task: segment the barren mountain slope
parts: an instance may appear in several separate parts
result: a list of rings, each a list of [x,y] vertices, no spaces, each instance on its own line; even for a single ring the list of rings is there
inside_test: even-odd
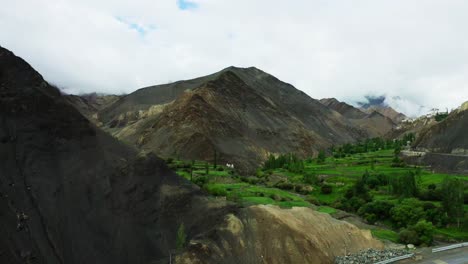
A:
[[[280,259],[287,263],[332,263],[334,255],[343,254],[342,244],[348,253],[371,247],[381,248],[381,243],[371,238],[368,232],[360,231],[355,227],[306,208],[287,210],[262,206],[243,209],[234,208],[222,201],[207,198],[196,187],[170,171],[160,159],[153,155],[139,155],[132,149],[119,143],[98,129],[70,105],[68,101],[25,62],[5,49],[0,48],[0,160],[0,259],[2,263],[167,263],[169,252],[174,252],[177,228],[183,223],[186,227],[189,244],[188,253],[180,252],[183,262],[193,259],[202,263],[236,263],[240,260]],[[272,247],[282,242],[286,247]],[[201,241],[208,246],[197,247]],[[242,245],[255,245],[252,249]]]
[[[421,132],[433,125],[437,123],[437,122],[434,117],[434,116],[425,115],[414,119],[408,119],[404,120],[398,124],[395,128],[388,133],[385,137],[391,139],[400,138],[409,133],[414,133],[417,138]]]
[[[404,114],[398,112],[391,107],[389,106],[374,105],[366,107],[360,109],[369,114],[370,114],[375,111],[380,113],[385,116],[390,118],[393,122],[397,124],[401,122],[403,120],[407,118]]]
[[[217,230],[213,236],[214,240],[193,240],[186,252],[177,258],[177,263],[197,264],[206,263],[260,263],[271,264],[294,263],[334,263],[334,257],[358,251],[363,248],[382,248],[383,244],[372,237],[370,231],[363,231],[348,223],[334,219],[327,214],[319,213],[308,208],[281,209],[274,206],[259,205],[250,207],[243,211],[240,218],[233,215],[229,216],[224,227]]]
[[[103,124],[98,119],[98,112],[103,110],[114,103],[119,100],[120,96],[114,95],[101,95],[94,93],[90,94],[76,95],[67,95],[63,98],[69,102],[83,115],[98,126],[100,126]]]
[[[458,109],[450,113],[449,116],[442,121],[438,123],[428,127],[422,131],[415,141],[414,146],[417,149],[421,149],[436,152],[457,154],[468,155],[468,103],[465,103]]]
[[[346,103],[338,101],[337,99],[333,98],[325,98],[320,100],[321,103],[338,112],[344,116],[351,119],[359,119],[363,118],[367,116],[367,114],[357,108],[354,107]]]
[[[153,155],[137,156],[135,151],[97,129],[84,117],[73,108],[56,89],[52,87],[24,61],[0,47],[0,160],[0,249],[0,263],[105,263],[147,263],[167,256],[169,251],[175,248],[176,231],[180,224],[185,223],[189,238],[211,228],[223,220],[226,213],[231,211],[229,207],[219,206],[205,198],[198,189],[169,170],[162,161]]]
[[[327,147],[334,143],[353,141],[364,136],[364,132],[356,128],[338,113],[329,109],[290,86],[278,87],[272,92],[270,82],[274,83],[279,81],[268,79],[274,77],[263,77],[262,73],[257,77],[244,77],[244,79],[267,80],[256,83],[251,80],[251,85],[243,80],[241,76],[257,70],[234,69],[224,71],[214,79],[205,83],[200,86],[182,93],[174,101],[157,110],[156,106],[151,107],[152,114],[142,111],[137,114],[129,113],[108,123],[109,131],[123,141],[135,144],[141,148],[154,151],[164,157],[179,157],[187,159],[196,159],[213,160],[215,150],[221,161],[234,162],[241,169],[252,170],[271,153],[282,153],[293,152],[304,155],[312,155],[319,150]]]
[[[343,102],[341,102],[334,98],[327,98],[325,99],[321,99],[320,102],[330,108],[338,112],[348,119],[353,125],[360,129],[364,130],[369,137],[378,137],[383,136],[393,129],[395,127],[395,123],[389,117],[385,116],[378,112],[374,111],[366,113],[357,108]]]

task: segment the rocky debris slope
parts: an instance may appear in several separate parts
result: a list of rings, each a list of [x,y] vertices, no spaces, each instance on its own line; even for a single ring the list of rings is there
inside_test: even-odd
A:
[[[333,263],[335,257],[349,253],[354,253],[367,248],[383,249],[383,244],[372,237],[370,231],[359,229],[355,226],[348,223],[334,219],[327,214],[317,212],[309,208],[303,208],[281,209],[275,206],[258,205],[250,207],[241,213],[240,217],[229,215],[224,226],[209,235],[214,241],[200,240],[192,240],[188,249],[185,253],[177,257],[177,263],[266,263],[270,264],[281,263]]]
[[[408,250],[398,249],[389,249],[383,250],[367,249],[369,250],[364,250],[354,254],[349,254],[345,256],[338,256],[335,260],[335,264],[373,264],[377,262],[409,254]]]

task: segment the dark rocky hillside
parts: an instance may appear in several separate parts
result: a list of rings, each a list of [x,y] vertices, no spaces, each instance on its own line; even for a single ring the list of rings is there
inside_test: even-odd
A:
[[[144,88],[124,97],[99,113],[99,118],[104,124],[104,128],[118,138],[143,149],[150,150],[164,157],[178,157],[186,159],[196,159],[213,160],[215,150],[223,162],[233,162],[240,168],[248,170],[254,169],[271,153],[279,153],[294,152],[304,156],[313,155],[320,150],[335,144],[350,142],[370,136],[366,130],[351,122],[345,117],[290,85],[256,68],[243,68],[229,67],[220,72],[205,77],[170,84]]]
[[[464,155],[468,155],[468,103],[464,103],[459,109],[455,110],[448,115],[448,117],[441,121],[432,125],[421,131],[414,144],[415,149],[424,150],[432,152],[457,154]]]
[[[195,187],[169,170],[162,160],[151,154],[139,155],[132,149],[122,144],[98,129],[70,105],[57,89],[52,87],[24,61],[0,47],[0,161],[0,263],[145,263],[167,257],[169,251],[175,248],[176,231],[181,223],[185,224],[189,238],[213,228],[217,223],[222,222],[229,207],[211,202]]]

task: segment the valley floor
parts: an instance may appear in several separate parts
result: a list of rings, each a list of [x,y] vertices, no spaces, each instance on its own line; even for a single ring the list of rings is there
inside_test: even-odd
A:
[[[427,217],[435,211],[441,208],[440,192],[441,184],[446,177],[460,179],[464,186],[468,186],[468,175],[457,175],[441,173],[435,173],[425,168],[418,168],[411,166],[395,167],[392,162],[394,158],[394,149],[389,149],[372,152],[349,155],[342,158],[327,157],[324,161],[319,163],[316,159],[309,159],[304,161],[304,169],[300,172],[292,172],[286,168],[282,168],[270,170],[258,169],[256,175],[244,176],[237,175],[232,169],[225,166],[214,166],[201,161],[190,162],[168,159],[169,166],[176,170],[178,174],[194,182],[214,196],[229,200],[243,206],[262,204],[272,204],[287,208],[294,207],[311,207],[321,212],[330,214],[336,218],[346,220],[346,214],[343,210],[353,212],[352,216],[360,215],[362,223],[370,222],[369,227],[375,237],[394,242],[399,242],[398,232],[403,228],[401,224],[397,226],[389,219],[380,219],[376,216],[372,216],[349,208],[355,206],[347,204],[349,200],[357,200],[349,197],[349,190],[364,176],[369,179],[368,189],[369,197],[367,202],[372,203],[384,201],[393,206],[411,202],[421,207]],[[447,242],[468,240],[468,231],[466,226],[458,228],[452,224],[434,222],[434,240]],[[392,179],[406,175],[410,172],[414,172],[419,195],[403,198],[392,191]],[[468,204],[464,203],[465,218],[468,211]],[[322,186],[328,186],[329,191],[324,191]],[[465,197],[467,196],[468,188],[464,188]],[[366,205],[362,204],[355,207]]]

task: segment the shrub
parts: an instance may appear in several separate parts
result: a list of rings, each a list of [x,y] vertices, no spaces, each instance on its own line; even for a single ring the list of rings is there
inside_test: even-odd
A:
[[[276,201],[282,201],[282,197],[280,195],[276,194],[272,194],[271,193],[270,198]]]
[[[346,190],[344,196],[346,199],[351,199],[354,195],[354,190],[351,188],[350,188]]]
[[[394,223],[397,227],[406,227],[414,224],[421,219],[425,219],[426,216],[421,203],[416,199],[411,198],[402,200],[400,204],[394,206],[390,211],[391,216]]]
[[[186,236],[184,224],[182,223],[179,227],[177,232],[176,239],[176,249],[179,250],[180,250],[185,246],[186,242]]]
[[[241,206],[243,205],[243,201],[241,195],[239,193],[233,192],[229,194],[226,197],[227,200],[234,202],[240,205]]]
[[[397,156],[396,155],[392,161],[391,167],[404,167],[406,166],[403,160],[402,160]]]
[[[311,184],[315,185],[318,184],[319,180],[316,174],[314,173],[307,173],[305,174],[304,175],[304,183]]]
[[[424,220],[420,220],[414,225],[402,230],[399,234],[399,240],[404,243],[409,244],[419,245],[423,244],[427,246],[431,245],[433,241],[434,227],[431,223]]]
[[[364,215],[364,219],[365,219],[367,223],[372,224],[374,224],[378,219],[378,217],[374,214],[373,213],[369,214],[368,213]]]
[[[379,201],[375,201],[367,203],[360,207],[358,211],[358,214],[365,217],[367,221],[366,215],[372,215],[376,217],[372,223],[373,223],[378,220],[382,220],[386,219],[390,217],[390,213],[391,209],[395,206],[391,203],[386,201],[382,201],[378,200]]]
[[[433,241],[434,227],[432,223],[428,222],[425,220],[419,220],[418,223],[411,227],[411,230],[414,230],[418,235],[420,244],[426,244],[424,245],[429,246],[431,245]]]
[[[321,193],[324,194],[331,194],[333,190],[331,185],[324,185],[322,186],[321,187]]]
[[[425,203],[423,207],[426,215],[426,219],[431,222],[436,226],[439,227],[443,227],[447,225],[449,220],[448,216],[446,214],[443,209],[434,205],[431,203]],[[427,205],[432,204],[432,206]]]
[[[208,185],[210,186],[206,186],[206,190],[211,194],[215,196],[226,196],[227,194],[226,190],[221,186],[215,185]]]
[[[426,190],[418,192],[418,197],[420,200],[427,201],[442,201],[442,194],[441,190],[437,189],[430,189]]]
[[[341,199],[339,204],[336,206],[340,209],[347,211],[356,212],[357,210],[367,202],[363,199],[355,196],[350,199]]]
[[[264,172],[260,169],[257,169],[256,172],[256,177],[261,178],[265,176]]]
[[[407,229],[403,229],[400,233],[399,232],[398,239],[401,243],[408,244],[412,244],[417,245],[419,242],[418,234],[415,231]]]
[[[310,195],[309,194],[306,198],[306,201],[310,203],[315,205],[319,205],[321,204],[319,200],[314,196]]]
[[[208,177],[204,176],[199,176],[201,177],[197,177],[194,179],[194,183],[199,186],[201,187],[205,184],[208,183]]]
[[[324,163],[326,159],[326,155],[324,151],[322,150],[320,150],[318,154],[317,161],[317,163]]]
[[[294,186],[294,190],[299,193],[306,195],[313,191],[313,188],[311,186],[305,185],[301,185],[299,184]]]
[[[294,185],[288,182],[279,182],[274,186],[280,189],[287,190],[292,190],[294,187]]]

